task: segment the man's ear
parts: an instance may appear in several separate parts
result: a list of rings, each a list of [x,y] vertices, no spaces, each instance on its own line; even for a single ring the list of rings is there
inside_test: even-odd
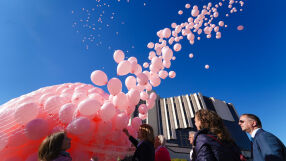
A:
[[[257,127],[257,122],[253,120],[252,125],[253,127]]]

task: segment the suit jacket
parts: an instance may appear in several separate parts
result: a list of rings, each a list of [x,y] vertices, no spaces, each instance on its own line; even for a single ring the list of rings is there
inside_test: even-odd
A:
[[[138,145],[138,142],[134,137],[130,136],[129,139],[136,148],[136,150],[133,156],[132,161],[154,161],[155,157],[155,152],[154,145],[153,143],[148,141],[144,141]]]
[[[253,141],[253,161],[286,161],[286,149],[284,144],[274,135],[270,133],[263,130],[264,129],[259,129],[256,134]]]
[[[166,149],[168,148],[166,148],[162,146],[160,147],[159,148],[155,153],[155,161],[171,161],[170,155],[168,150]]]

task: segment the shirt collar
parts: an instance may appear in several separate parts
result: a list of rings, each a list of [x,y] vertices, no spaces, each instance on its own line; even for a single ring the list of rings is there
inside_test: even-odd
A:
[[[262,128],[258,128],[252,131],[254,132],[251,133],[251,137],[254,138],[258,130]]]

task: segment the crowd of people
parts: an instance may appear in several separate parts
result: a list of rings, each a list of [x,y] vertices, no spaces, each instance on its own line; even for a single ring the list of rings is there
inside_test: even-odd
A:
[[[246,161],[239,148],[231,137],[223,123],[223,121],[214,111],[203,109],[196,112],[195,117],[195,125],[198,131],[189,131],[189,140],[192,147],[190,154],[190,161]],[[239,124],[243,130],[251,135],[251,157],[253,161],[286,161],[286,149],[284,144],[274,135],[263,130],[261,122],[259,118],[252,114],[242,114],[239,120]],[[154,136],[153,128],[147,124],[142,124],[139,129],[137,139],[130,135],[127,129],[123,129],[123,132],[128,136],[130,141],[136,148],[134,155],[129,159],[133,161],[172,161],[167,147],[165,146],[166,140],[163,135]],[[38,159],[41,161],[71,161],[72,159],[67,151],[70,147],[71,140],[67,136],[65,132],[57,132],[45,138],[40,147],[38,153]],[[90,159],[94,161],[97,161],[96,155]]]

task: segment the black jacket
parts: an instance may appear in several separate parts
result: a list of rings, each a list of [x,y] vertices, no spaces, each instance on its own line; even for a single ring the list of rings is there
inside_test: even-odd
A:
[[[195,147],[193,152],[194,154],[194,161],[240,161],[240,155],[241,153],[239,149],[235,144],[236,143],[230,143],[220,142],[217,138],[217,136],[210,133],[208,129],[203,129],[199,131],[195,134],[194,141],[194,145]]]
[[[132,159],[132,161],[154,161],[155,159],[155,151],[153,143],[152,143],[148,141],[143,141],[138,147],[138,142],[134,137],[130,136],[129,139],[136,148],[136,150]]]

